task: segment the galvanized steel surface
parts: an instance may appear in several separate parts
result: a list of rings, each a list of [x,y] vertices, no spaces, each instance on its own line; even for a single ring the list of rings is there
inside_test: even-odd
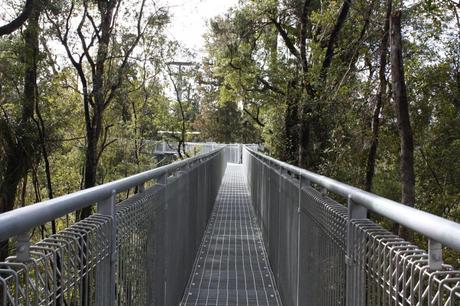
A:
[[[180,163],[181,167],[171,165],[157,172],[164,174],[168,173],[169,177],[159,178],[156,185],[115,205],[115,220],[110,216],[95,214],[58,233],[35,244],[30,247],[30,259],[21,262],[16,256],[9,257],[6,262],[0,264],[0,305],[7,305],[177,305],[182,297],[199,243],[207,223],[226,166],[224,151],[219,151]],[[112,251],[112,225],[116,225],[116,242]],[[112,288],[116,294],[116,301],[112,295]],[[115,267],[115,273],[110,272]]]
[[[41,225],[52,220],[56,219],[110,197],[114,191],[117,193],[130,189],[143,184],[147,181],[157,179],[165,175],[168,175],[188,166],[193,163],[202,161],[216,155],[223,148],[219,148],[208,153],[183,160],[178,161],[165,166],[140,173],[129,177],[80,191],[42,202],[20,208],[4,213],[0,214],[0,241],[7,239],[14,236],[23,234],[33,228]]]
[[[416,209],[362,190],[335,180],[286,163],[257,152],[249,147],[245,147],[246,153],[275,169],[280,169],[293,175],[300,176],[306,181],[316,184],[337,195],[350,199],[354,202],[384,217],[396,222],[425,236],[443,244],[443,245],[458,251],[460,251],[460,224],[426,212]]]
[[[326,187],[342,184],[333,190],[345,190],[344,184],[309,173],[294,167],[245,149],[243,153],[243,161],[250,192],[264,239],[283,303],[287,305],[347,305],[351,306],[370,305],[435,305],[460,306],[460,271],[454,271],[450,265],[443,265],[438,269],[430,267],[428,254],[416,246],[387,231],[377,224],[365,218],[349,219],[347,207],[338,203],[327,196],[326,190],[319,191],[311,187],[309,183],[314,182]],[[436,217],[428,227],[436,227],[439,219],[446,225],[446,220]],[[406,219],[416,218],[418,214],[405,216]],[[355,194],[361,191],[355,188],[351,189]],[[354,205],[351,200],[349,205]]]
[[[438,262],[439,242],[456,250],[460,249],[460,225],[360,190],[336,181],[281,162],[237,145],[231,145],[226,148],[110,183],[0,215],[0,239],[18,236],[21,240],[19,256],[27,255],[26,261],[14,255],[0,265],[0,304],[8,305],[178,305],[188,280],[190,285],[185,292],[184,303],[198,305],[222,304],[241,305],[279,304],[282,299],[284,305],[429,305],[460,306],[460,272]],[[98,213],[27,248],[27,231],[46,222],[90,205],[98,201]],[[431,239],[432,255],[391,233],[366,218],[363,208],[367,208],[385,217],[403,224]],[[249,209],[249,198],[246,192],[240,166],[231,166],[202,244],[201,240],[217,194],[227,161],[242,162],[254,210]],[[115,194],[136,186],[142,192],[113,206]],[[349,198],[348,208],[327,196],[327,191]],[[156,185],[144,191],[143,182],[153,179]],[[198,248],[208,255],[193,261]],[[258,269],[269,271],[259,279]],[[324,188],[321,192],[312,187],[312,183]],[[195,275],[201,280],[199,287],[193,288],[197,283]],[[261,239],[266,243],[267,257]],[[195,271],[189,278],[194,263]],[[254,287],[247,285],[252,280]],[[278,297],[274,280],[279,290]]]
[[[242,166],[229,163],[216,202],[212,215],[195,260],[195,264],[182,301],[182,305],[281,305],[279,296],[269,264],[268,259],[258,225],[251,206],[251,202],[245,182]]]

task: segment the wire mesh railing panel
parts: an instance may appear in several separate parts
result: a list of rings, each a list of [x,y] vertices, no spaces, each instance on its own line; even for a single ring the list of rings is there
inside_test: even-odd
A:
[[[206,155],[202,155],[106,184],[48,201],[41,205],[36,204],[2,215],[4,222],[0,223],[0,235],[19,237],[16,246],[16,256],[9,257],[5,262],[0,262],[0,305],[151,305],[177,305],[182,297],[196,253],[214,203],[226,165],[224,150],[216,150]],[[29,235],[21,234],[52,219],[85,207],[96,202],[97,213],[31,246]],[[140,192],[116,204],[117,193],[129,189],[135,189]],[[25,224],[18,224],[20,232],[9,225],[20,218],[26,219]],[[145,183],[154,179],[153,186],[145,190]]]
[[[346,208],[327,197],[311,187],[304,186],[301,191],[300,220],[300,228],[299,297],[299,305],[345,305],[345,276],[346,272],[345,257],[346,252],[345,245],[346,221],[347,215]]]
[[[227,162],[232,163],[236,163],[240,164],[242,161],[241,157],[242,151],[242,145],[238,144],[230,144],[225,146],[225,150],[226,158]]]
[[[163,294],[163,275],[156,271],[156,258],[162,258],[162,236],[161,228],[158,223],[162,222],[165,208],[164,201],[164,188],[157,186],[148,189],[144,192],[136,195],[124,201],[117,205],[116,213],[117,227],[117,255],[118,261],[116,278],[117,299],[119,305],[147,305],[149,300],[151,301],[156,299]]]
[[[20,262],[16,256],[8,257],[5,263],[0,263],[0,302],[5,305],[94,305],[109,294],[101,290],[96,290],[96,282],[108,277],[107,272],[97,268],[99,263],[110,260],[109,249],[110,234],[112,219],[107,217],[96,214],[86,219],[81,221],[58,233],[30,246],[30,260]]]
[[[416,246],[391,233],[369,220],[354,220],[353,225],[353,234],[359,243],[354,247],[350,259],[359,266],[354,277],[362,283],[365,289],[359,298],[364,300],[366,305],[399,305],[403,306],[414,305],[432,305],[455,306],[460,305],[460,271],[456,271],[450,266],[445,264],[439,269],[430,269],[428,254]]]
[[[277,161],[246,149],[243,152],[243,162],[254,209],[263,230],[263,238],[268,248],[269,260],[277,282],[284,305],[344,305],[355,306],[368,305],[372,306],[389,305],[407,306],[414,305],[460,306],[460,271],[456,271],[450,266],[442,263],[439,256],[432,255],[386,230],[381,226],[367,218],[366,210],[354,202],[352,197],[348,193],[348,207],[337,202],[327,195],[328,189],[334,182],[328,178],[302,173],[303,170]],[[338,183],[336,189],[342,197],[345,189],[358,196],[362,195],[358,189]],[[421,215],[433,222],[430,226],[444,222],[440,217]],[[315,177],[316,183],[324,181],[320,191],[312,187],[311,177]],[[432,252],[440,251],[441,246],[434,246]],[[442,223],[448,227],[452,225],[446,223]]]
[[[117,276],[117,300],[119,305],[177,305],[181,298],[191,270],[199,243],[204,231],[225,168],[223,153],[208,162],[185,168],[166,180],[164,184],[157,185],[120,203],[117,207],[117,255],[118,259]]]
[[[278,287],[280,291],[280,295],[287,305],[295,304],[298,293],[298,280],[299,260],[298,256],[299,224],[299,215],[298,211],[299,201],[299,196],[298,189],[295,182],[288,176],[280,176],[280,187],[279,191],[281,196],[279,204],[279,241],[278,270]]]

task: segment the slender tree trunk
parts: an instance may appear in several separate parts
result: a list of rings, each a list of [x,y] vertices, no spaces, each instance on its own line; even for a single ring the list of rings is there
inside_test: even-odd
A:
[[[27,185],[28,179],[28,174],[26,173],[24,177],[22,182],[22,186],[20,202],[21,207],[24,207],[26,204]]]
[[[13,210],[18,186],[21,180],[26,174],[30,166],[33,152],[32,145],[34,141],[34,133],[32,125],[32,120],[34,112],[34,107],[37,96],[36,90],[37,72],[37,68],[39,45],[39,22],[40,11],[37,3],[30,15],[28,24],[24,34],[24,53],[22,59],[25,67],[24,74],[24,88],[22,104],[22,116],[20,124],[14,131],[10,129],[8,122],[4,120],[0,120],[0,132],[2,136],[5,155],[6,170],[3,179],[0,183],[0,213]],[[3,261],[8,255],[9,249],[9,245],[8,241],[0,241],[0,261]]]
[[[397,11],[391,14],[390,25],[391,66],[393,94],[395,104],[400,141],[400,165],[401,187],[401,202],[409,206],[413,207],[415,203],[415,177],[413,152],[414,154],[413,136],[411,127],[408,103],[405,81],[402,51],[401,24],[401,12]],[[406,239],[411,239],[408,230],[399,226],[399,235]]]
[[[299,151],[299,146],[298,139],[299,141],[298,130],[298,100],[296,92],[295,81],[291,80],[288,85],[286,97],[286,101],[287,107],[285,113],[284,124],[284,128],[285,138],[283,142],[282,155],[282,159],[288,162],[296,164],[298,160],[298,155],[295,153]]]
[[[332,30],[328,43],[326,51],[321,70],[321,78],[324,82],[327,76],[326,72],[330,66],[332,62],[333,56],[334,56],[335,46],[339,38],[339,34],[343,27],[346,20],[351,6],[352,0],[344,0],[341,7],[335,24]]]
[[[51,173],[50,166],[48,150],[46,145],[46,141],[47,135],[45,124],[40,110],[38,99],[36,100],[35,111],[37,116],[37,120],[35,120],[37,128],[39,134],[41,150],[44,163],[46,182],[47,193],[49,199],[53,199],[54,197],[53,193]],[[52,235],[57,233],[56,223],[55,219],[51,221]]]
[[[365,191],[372,191],[373,181],[375,173],[375,166],[376,162],[379,137],[380,123],[380,115],[384,100],[387,99],[385,95],[387,88],[386,72],[389,35],[390,17],[392,9],[392,0],[387,0],[385,23],[383,31],[383,35],[381,41],[380,48],[379,71],[379,89],[375,98],[376,102],[372,120],[372,133],[371,144],[368,156],[366,170]]]
[[[108,55],[110,40],[112,33],[112,20],[117,0],[104,1],[97,1],[99,11],[101,18],[101,26],[100,37],[94,69],[93,82],[93,88],[92,95],[94,104],[93,107],[93,115],[85,120],[89,121],[86,125],[87,144],[85,158],[85,172],[84,189],[96,186],[97,180],[97,174],[98,158],[101,152],[98,152],[99,142],[102,130],[103,115],[106,105],[105,91],[106,87],[104,81],[106,60]],[[81,210],[77,219],[81,220],[89,216],[93,210],[90,206]],[[84,97],[86,107],[88,107],[90,97]]]
[[[307,105],[308,99],[305,94],[301,94],[301,104],[299,108],[298,141],[298,150],[299,154],[298,159],[298,166],[307,169],[311,164],[310,156],[311,154],[311,128],[312,112],[311,108]]]

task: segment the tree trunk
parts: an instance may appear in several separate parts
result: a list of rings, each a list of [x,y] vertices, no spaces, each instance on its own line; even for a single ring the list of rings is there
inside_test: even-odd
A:
[[[297,128],[298,124],[298,101],[296,92],[295,81],[290,80],[288,86],[286,97],[286,101],[287,107],[285,113],[284,124],[284,128],[285,138],[282,145],[282,156],[281,158],[285,161],[292,163],[297,163],[298,157],[296,153],[299,149],[298,138],[298,132]]]
[[[6,212],[13,209],[14,207],[18,185],[27,172],[30,167],[32,156],[34,153],[33,145],[34,141],[34,130],[32,124],[32,120],[34,112],[34,107],[37,96],[36,86],[37,78],[37,67],[39,47],[39,22],[40,10],[38,6],[34,7],[29,19],[29,22],[24,33],[24,53],[22,59],[25,67],[24,74],[24,88],[22,104],[22,111],[20,125],[13,131],[5,120],[0,120],[0,129],[2,136],[5,155],[6,168],[3,179],[0,183],[0,213]],[[9,246],[8,241],[0,241],[0,261],[2,261],[8,256]]]
[[[352,0],[343,0],[342,7],[341,5],[340,11],[335,24],[332,30],[330,37],[328,41],[327,47],[321,70],[321,79],[324,81],[326,78],[327,74],[326,72],[330,66],[332,62],[333,56],[334,56],[335,46],[339,38],[339,34],[343,27],[351,6]]]
[[[414,149],[413,142],[413,136],[411,127],[407,95],[405,82],[403,61],[402,52],[401,23],[401,12],[397,11],[391,14],[390,25],[391,66],[393,94],[395,105],[400,141],[400,165],[401,187],[401,202],[409,206],[413,207],[415,203],[415,183],[414,162],[413,153]],[[399,235],[407,240],[410,239],[408,230],[399,226]]]
[[[93,114],[90,119],[87,115],[86,129],[87,143],[85,158],[85,174],[84,189],[96,186],[97,180],[97,173],[98,157],[102,153],[98,151],[100,136],[102,131],[103,115],[106,105],[105,93],[106,89],[104,80],[105,76],[105,63],[108,55],[110,40],[112,33],[112,21],[113,15],[117,2],[116,0],[106,1],[97,1],[99,13],[101,17],[100,38],[94,67],[92,96],[94,104],[93,109]],[[92,207],[90,206],[81,210],[78,214],[78,220],[81,220],[91,215]],[[89,101],[90,97],[84,97],[85,108],[89,108]],[[104,149],[100,148],[101,151]]]
[[[51,172],[49,159],[49,155],[46,143],[47,136],[46,131],[45,123],[41,114],[39,104],[37,98],[35,108],[35,112],[37,116],[37,120],[35,120],[37,128],[39,134],[41,150],[44,163],[46,182],[46,186],[49,200],[54,198],[52,184]],[[55,219],[51,221],[52,235],[57,233],[56,223]]]
[[[311,165],[311,161],[309,157],[311,153],[311,122],[312,112],[311,108],[307,105],[308,101],[306,101],[306,95],[301,95],[301,102],[299,114],[298,141],[298,150],[299,154],[298,159],[298,166],[302,168],[307,169]]]
[[[365,190],[370,192],[372,189],[375,172],[375,166],[376,162],[379,137],[380,123],[380,115],[384,100],[387,87],[386,73],[387,59],[389,34],[390,18],[392,7],[392,0],[387,0],[387,7],[384,27],[380,47],[379,74],[379,89],[375,98],[376,102],[372,120],[372,133],[371,144],[368,156],[367,162],[365,186]]]

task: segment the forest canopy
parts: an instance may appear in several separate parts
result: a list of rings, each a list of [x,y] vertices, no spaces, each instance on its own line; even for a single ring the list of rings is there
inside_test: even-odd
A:
[[[460,0],[322,0],[242,0],[226,13],[209,20],[203,53],[198,55],[167,35],[167,26],[171,21],[169,9],[150,0],[8,0],[1,3],[0,24],[0,213],[19,207],[97,185],[154,167],[160,162],[151,153],[155,142],[163,140],[180,143],[176,150],[181,158],[189,155],[181,144],[187,141],[205,141],[227,143],[260,143],[271,156],[403,203],[456,221],[460,221]],[[44,237],[68,224],[59,219],[41,232]],[[72,217],[77,220],[92,214],[89,208]],[[8,242],[2,242],[0,260],[8,254]],[[174,131],[167,136],[159,131]],[[404,229],[399,229],[401,235],[407,236]]]

